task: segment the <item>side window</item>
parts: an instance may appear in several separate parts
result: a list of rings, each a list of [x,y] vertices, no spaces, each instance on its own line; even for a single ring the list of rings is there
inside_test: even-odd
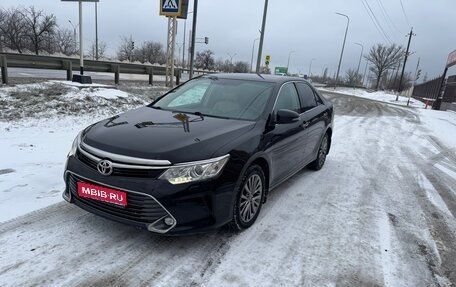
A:
[[[301,82],[300,83],[296,83],[296,84],[298,88],[301,101],[301,112],[304,112],[313,108],[317,106],[317,102],[316,101],[314,92],[310,86],[305,83]]]
[[[324,104],[323,101],[318,93],[319,92],[314,91],[315,96],[317,103],[317,105]]]
[[[293,83],[288,83],[284,85],[283,85],[278,96],[275,108],[276,111],[282,109],[286,109],[298,112],[299,114],[300,110],[300,106],[299,97],[295,87]]]

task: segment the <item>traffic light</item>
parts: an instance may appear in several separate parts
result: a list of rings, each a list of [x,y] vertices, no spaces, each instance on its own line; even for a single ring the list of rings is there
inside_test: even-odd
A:
[[[205,37],[205,42],[204,40],[205,44],[207,44],[209,43],[209,37]]]
[[[271,56],[270,55],[266,55],[265,60],[265,65],[268,66],[269,66],[271,58]]]
[[[131,42],[132,47],[132,51],[134,48],[134,41]]]

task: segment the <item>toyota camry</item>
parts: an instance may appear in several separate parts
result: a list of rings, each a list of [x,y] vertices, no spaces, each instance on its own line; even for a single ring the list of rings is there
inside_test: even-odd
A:
[[[74,141],[68,156],[64,177],[66,187],[63,193],[64,199],[92,213],[120,222],[143,228],[156,233],[174,235],[208,231],[227,225],[237,230],[247,229],[255,222],[270,191],[305,167],[317,170],[322,168],[330,148],[333,129],[333,106],[310,83],[300,78],[250,74],[212,74],[193,79],[173,89],[149,105],[114,116],[91,125],[80,132]]]

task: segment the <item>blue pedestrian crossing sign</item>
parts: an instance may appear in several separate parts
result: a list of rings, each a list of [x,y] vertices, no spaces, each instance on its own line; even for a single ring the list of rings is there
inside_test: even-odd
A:
[[[182,4],[182,0],[160,0],[160,15],[164,16],[175,17],[180,16],[181,12]]]

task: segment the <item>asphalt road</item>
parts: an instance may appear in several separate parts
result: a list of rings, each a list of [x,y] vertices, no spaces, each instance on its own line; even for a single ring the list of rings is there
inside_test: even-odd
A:
[[[440,164],[456,172],[456,156],[437,139],[428,135],[428,131],[422,126],[419,115],[412,109],[407,109],[353,97],[326,95],[335,103],[336,113],[333,145],[325,166],[321,171],[315,172],[305,169],[277,188],[272,192],[255,225],[242,233],[233,233],[224,229],[213,233],[187,237],[162,237],[103,219],[63,202],[5,223],[0,224],[0,286],[289,286],[448,286],[456,284],[456,221],[455,179],[444,174],[435,166]]]

